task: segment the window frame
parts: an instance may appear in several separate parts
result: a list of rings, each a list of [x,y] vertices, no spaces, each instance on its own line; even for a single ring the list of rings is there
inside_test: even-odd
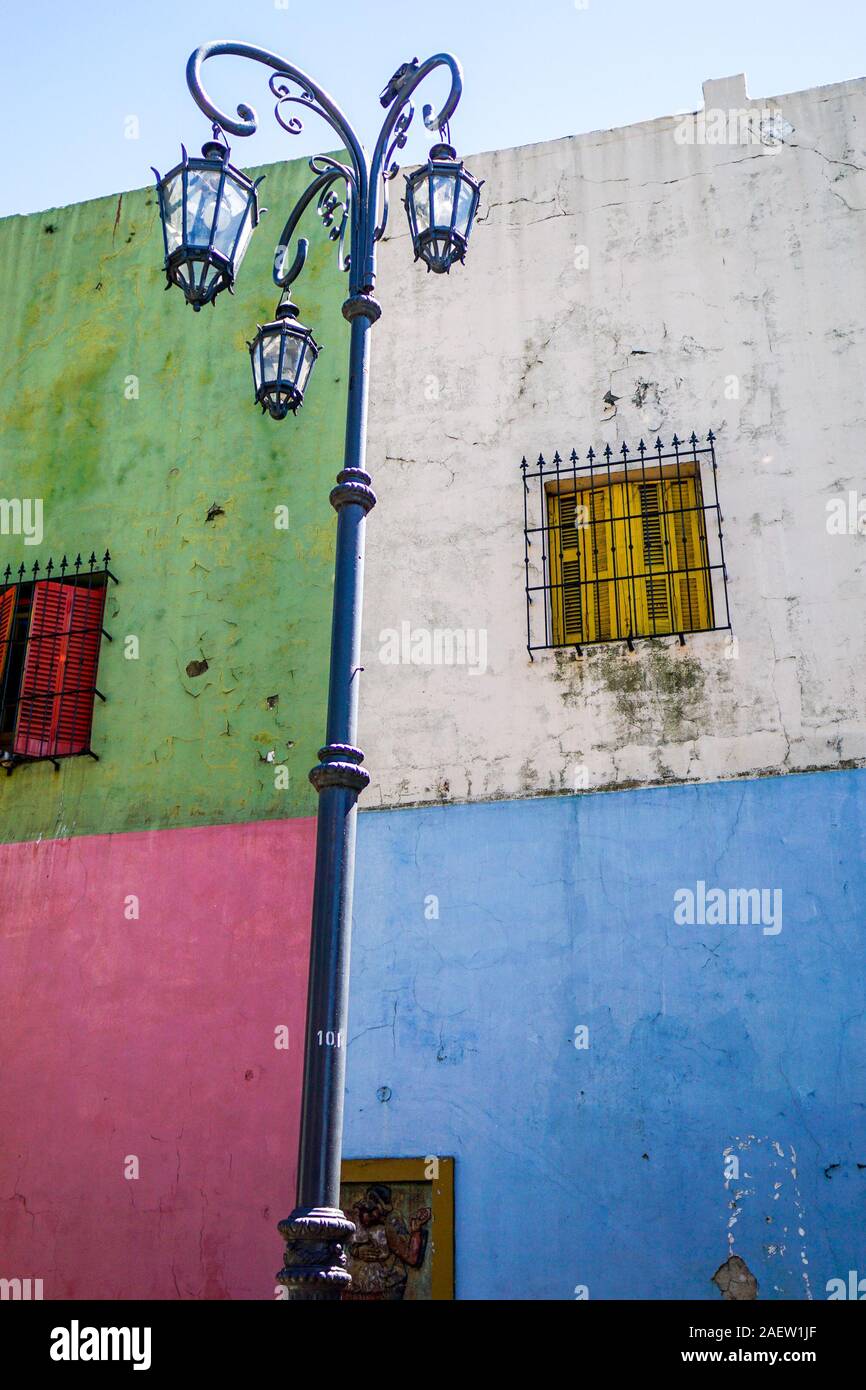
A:
[[[0,588],[0,764],[9,774],[20,764],[48,761],[58,770],[62,759],[81,755],[100,760],[91,747],[96,697],[103,703],[107,699],[97,685],[102,639],[113,640],[104,625],[109,580],[119,582],[107,566],[111,556],[106,552],[100,567],[93,552],[87,563],[79,556],[71,566],[65,556],[57,569],[50,558],[43,570],[37,560],[28,571],[22,562],[15,575],[7,564]]]
[[[608,641],[683,635],[715,630],[714,601],[709,576],[709,562],[702,483],[699,469],[690,461],[680,466],[652,466],[635,478],[620,469],[603,482],[587,478],[545,483],[547,522],[551,544],[549,556],[552,646],[593,645]],[[564,499],[574,496],[586,519],[574,525],[562,521]],[[688,486],[687,505],[667,505],[672,492]],[[649,542],[647,522],[658,517],[658,543]],[[656,488],[655,507],[644,507],[641,494]],[[568,620],[569,590],[572,609],[579,613],[579,626]],[[575,544],[563,545],[563,535],[574,529]],[[616,555],[626,555],[625,568],[617,567]],[[688,533],[683,518],[689,516],[695,520]],[[651,549],[664,552],[654,561]],[[591,543],[581,545],[581,536]],[[603,551],[605,564],[598,563]]]
[[[634,452],[624,442],[616,455],[609,444],[599,456],[590,448],[583,462],[574,451],[566,462],[556,453],[548,464],[542,454],[531,472],[525,458],[521,464],[524,488],[525,578],[527,610],[527,648],[531,661],[536,651],[571,647],[580,655],[585,646],[622,641],[633,651],[635,641],[677,638],[683,646],[688,635],[731,630],[714,435],[710,430],[703,445],[693,433],[686,445],[674,435],[669,448],[658,438],[652,451],[642,441]],[[578,513],[578,526],[572,525],[572,513]]]

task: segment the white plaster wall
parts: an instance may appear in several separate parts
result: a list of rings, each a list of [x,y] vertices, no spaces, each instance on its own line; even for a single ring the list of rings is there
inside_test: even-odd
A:
[[[486,184],[466,266],[439,278],[413,264],[403,210],[397,202],[381,254],[379,296],[385,312],[374,333],[369,463],[380,502],[369,517],[361,739],[373,779],[364,807],[573,791],[583,775],[588,790],[663,781],[703,780],[866,763],[863,594],[866,535],[828,535],[826,503],[864,485],[864,235],[866,224],[866,81],[749,103],[782,111],[784,146],[677,143],[678,117],[466,159]],[[527,655],[521,458],[669,437],[715,430],[736,656],[726,654],[726,634],[623,646]],[[416,628],[486,630],[488,670],[382,663],[380,634],[405,622]],[[742,78],[704,85],[708,109],[746,104]],[[651,383],[643,410],[632,400],[639,382]],[[602,402],[609,389],[619,398],[613,419]],[[575,266],[579,246],[588,248],[588,268]],[[732,375],[739,379],[739,399],[726,398]]]

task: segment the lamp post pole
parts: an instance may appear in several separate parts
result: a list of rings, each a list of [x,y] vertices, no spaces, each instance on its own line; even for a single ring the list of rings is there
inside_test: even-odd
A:
[[[291,1301],[333,1301],[351,1285],[344,1246],[355,1229],[339,1207],[357,798],[369,781],[357,740],[365,518],[376,500],[365,464],[371,329],[382,313],[375,296],[377,244],[387,228],[389,186],[400,170],[393,155],[405,146],[414,111],[410,97],[438,66],[450,73],[450,92],[438,113],[425,105],[424,125],[440,135],[426,165],[407,179],[406,203],[415,256],[439,274],[464,257],[481,187],[463,167],[448,141],[448,124],[463,91],[459,62],[448,53],[402,65],[379,98],[387,113],[371,158],[334,100],[302,71],[267,49],[222,40],[197,48],[187,64],[187,81],[195,102],[214,124],[214,137],[197,160],[188,158],[157,183],[165,238],[167,282],[179,286],[196,311],[231,285],[257,217],[256,186],[229,164],[224,132],[246,137],[256,132],[256,112],[240,104],[235,119],[214,106],[202,86],[201,69],[205,60],[218,55],[243,56],[269,68],[277,122],[291,135],[304,129],[297,109],[323,117],[349,155],[346,163],[324,154],[309,160],[314,177],[288,217],[275,255],[273,277],[283,296],[274,322],[260,328],[250,348],[257,401],[277,420],[298,408],[318,349],[309,330],[298,324],[289,291],[304,266],[309,243],[300,237],[292,260],[288,252],[300,219],[313,201],[338,250],[339,267],[349,273],[349,294],[342,311],[350,326],[348,398],[343,465],[329,499],[338,512],[326,740],[310,777],[319,797],[296,1206],[279,1227],[285,1241],[285,1266],[276,1276]]]
[[[355,843],[358,796],[370,780],[357,745],[357,726],[363,575],[366,516],[376,501],[365,467],[366,434],[371,328],[380,311],[372,297],[349,299],[342,310],[351,323],[350,357],[344,465],[330,499],[338,513],[326,744],[310,777],[319,797],[296,1208],[279,1227],[286,1243],[284,1267],[277,1276],[291,1299],[336,1300],[350,1283],[343,1246],[355,1229],[339,1206]]]

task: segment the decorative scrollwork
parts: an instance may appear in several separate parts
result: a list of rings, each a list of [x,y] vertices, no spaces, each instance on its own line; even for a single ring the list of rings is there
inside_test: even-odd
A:
[[[410,103],[408,108],[401,113],[394,127],[394,138],[385,156],[383,170],[383,179],[392,180],[399,172],[399,163],[391,160],[397,149],[401,149],[405,147],[408,137],[407,133],[414,117],[414,108]]]
[[[269,80],[269,87],[273,95],[277,97],[277,103],[274,112],[278,124],[288,133],[294,135],[301,133],[304,128],[304,122],[299,116],[293,115],[285,119],[281,113],[281,108],[286,105],[295,104],[303,106],[327,120],[327,114],[316,102],[314,94],[302,84],[295,82],[300,88],[299,92],[294,91],[282,72],[274,72]]]
[[[346,193],[344,199],[339,197],[329,182],[318,197],[317,212],[328,232],[329,239],[338,244],[338,267],[341,272],[349,271],[351,264],[351,253],[346,253],[345,248],[346,235],[352,211],[352,187],[348,178],[345,182]],[[316,160],[309,161],[311,166],[315,171]]]
[[[341,271],[350,270],[352,257],[344,251],[347,232],[351,226],[354,231],[357,184],[353,170],[331,156],[319,155],[309,159],[309,166],[315,176],[295,205],[284,228],[275,256],[273,276],[276,284],[283,289],[288,287],[299,275],[306,261],[309,243],[305,238],[300,238],[293,262],[287,267],[289,245],[302,216],[313,201],[317,199],[317,212],[328,231],[329,238],[338,243],[338,266]],[[340,198],[332,186],[340,180],[345,186],[345,198]]]
[[[243,104],[237,107],[239,120],[230,117],[212,102],[203,88],[201,74],[204,63],[212,57],[224,55],[248,58],[271,69],[270,88],[279,101],[290,93],[276,90],[279,84],[295,83],[304,95],[307,106],[323,117],[350,153],[353,167],[360,186],[366,192],[368,173],[368,164],[358,138],[346,117],[330,96],[302,71],[276,54],[253,45],[228,41],[217,41],[202,46],[193,52],[187,63],[187,83],[195,102],[204,113],[224,130],[243,137],[253,135],[257,127],[257,118],[253,109]]]
[[[399,162],[393,158],[397,150],[404,148],[408,139],[408,131],[414,117],[415,109],[410,103],[399,115],[393,127],[393,138],[384,158],[381,175],[383,184],[381,217],[373,232],[374,241],[380,240],[386,228],[389,214],[389,184],[400,172]]]

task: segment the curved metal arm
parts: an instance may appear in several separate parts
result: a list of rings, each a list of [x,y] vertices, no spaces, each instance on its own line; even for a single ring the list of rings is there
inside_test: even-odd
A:
[[[272,69],[273,77],[282,76],[294,81],[306,95],[303,99],[310,103],[310,107],[324,118],[350,152],[360,191],[366,194],[367,162],[363,148],[345,115],[328,94],[301,70],[278,55],[256,46],[239,42],[219,40],[201,46],[189,57],[186,74],[189,89],[199,108],[213,121],[226,130],[243,137],[252,135],[257,130],[257,116],[253,109],[244,104],[237,106],[238,121],[228,116],[211,102],[202,85],[201,70],[205,61],[213,56],[228,55],[248,58]]]
[[[451,73],[451,88],[444,104],[437,114],[429,103],[423,109],[424,125],[430,130],[442,130],[448,123],[459,103],[462,93],[462,67],[452,54],[442,53],[432,56],[410,72],[391,104],[374,150],[371,165],[369,224],[374,228],[373,241],[379,240],[384,233],[388,218],[388,183],[399,173],[399,165],[392,161],[392,155],[406,144],[408,129],[414,114],[410,99],[417,88],[436,67],[445,66]],[[380,195],[382,200],[382,212],[379,216]],[[369,255],[373,255],[373,248],[369,247]]]
[[[316,156],[309,161],[311,169],[317,175],[296,203],[286,223],[275,253],[273,276],[276,285],[283,289],[291,285],[300,273],[305,263],[309,244],[306,238],[299,239],[294,260],[287,271],[286,262],[290,242],[303,215],[314,199],[318,198],[318,212],[325,226],[331,228],[330,238],[339,242],[338,262],[340,270],[349,270],[352,257],[344,254],[345,235],[348,222],[353,213],[357,189],[353,172],[350,168],[327,156]],[[329,196],[330,187],[338,180],[344,180],[346,185],[346,199],[343,204],[334,194]],[[334,227],[335,214],[340,207],[344,211],[339,226]]]

